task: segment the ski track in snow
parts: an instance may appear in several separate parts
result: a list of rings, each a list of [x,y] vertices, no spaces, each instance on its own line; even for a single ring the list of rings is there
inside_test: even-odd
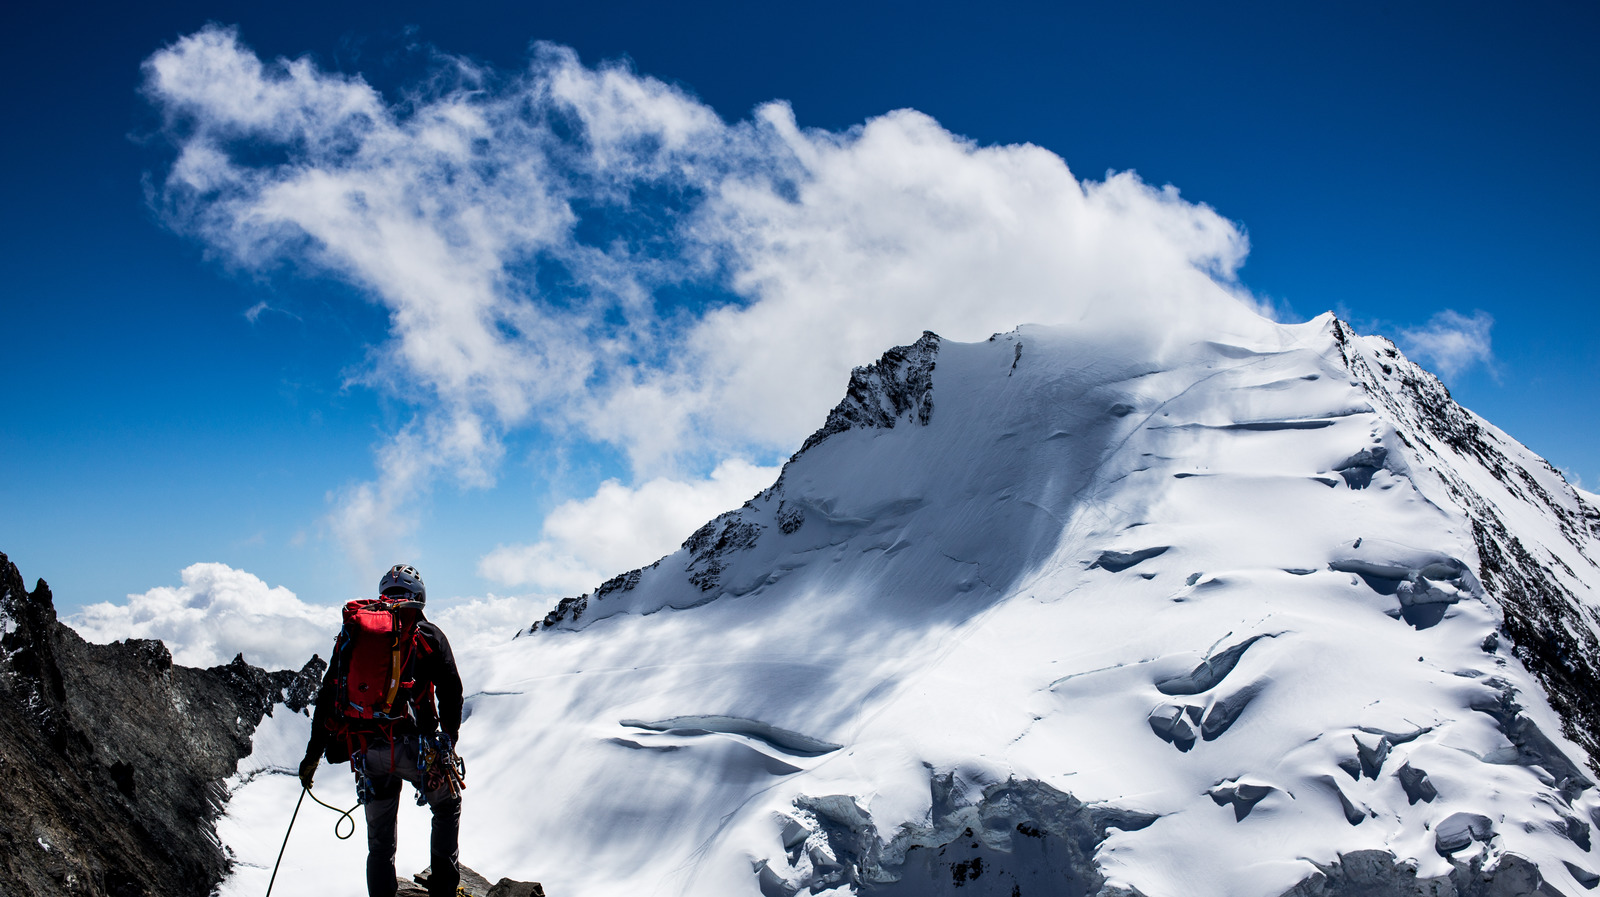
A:
[[[715,523],[702,541],[579,603],[581,614],[459,659],[472,696],[461,744],[469,765],[461,860],[493,878],[541,879],[551,895],[761,895],[813,893],[986,894],[1048,861],[1044,828],[1098,818],[1097,875],[1152,897],[1275,897],[1353,850],[1383,850],[1427,877],[1450,873],[1445,840],[1492,867],[1510,854],[1528,858],[1560,893],[1583,893],[1600,863],[1587,847],[1600,807],[1582,749],[1568,742],[1539,684],[1496,633],[1502,609],[1479,581],[1472,525],[1435,468],[1449,463],[1524,540],[1555,560],[1550,574],[1594,608],[1600,545],[1457,456],[1422,447],[1347,368],[1327,316],[1304,325],[1242,324],[1225,341],[1175,348],[1158,368],[1053,328],[1031,327],[978,344],[941,343],[872,374],[885,390],[932,372],[931,406],[914,400],[892,426],[844,428],[797,454],[774,487]],[[309,721],[282,711],[259,729],[254,754],[242,762],[219,836],[238,859],[221,895],[261,894],[297,791],[293,777]],[[332,839],[332,812],[303,808],[276,885],[283,893],[362,894],[363,838]],[[402,809],[401,873],[426,864],[427,813]],[[1580,501],[1528,450],[1491,432],[1555,503]],[[347,804],[349,773],[323,768],[317,794]],[[1402,365],[1383,340],[1352,338],[1374,367]],[[971,834],[979,818],[1015,826]]]

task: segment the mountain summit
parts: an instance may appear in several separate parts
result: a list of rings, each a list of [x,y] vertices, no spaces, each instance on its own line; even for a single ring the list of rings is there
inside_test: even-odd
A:
[[[680,551],[561,603],[512,642],[462,660],[473,694],[461,743],[471,765],[462,860],[544,880],[552,895],[1145,895],[1151,897],[1414,894],[1580,894],[1600,883],[1593,828],[1599,823],[1600,501],[1574,488],[1534,453],[1455,403],[1441,383],[1390,345],[1325,316],[1299,326],[1262,323],[1144,352],[1058,328],[1029,326],[970,345],[927,335],[852,374],[847,395],[767,490],[691,534]],[[359,892],[359,860],[327,839],[279,877]],[[231,815],[242,832],[293,801],[286,777],[260,776],[237,793]],[[242,863],[223,893],[258,890],[257,846],[236,840]]]

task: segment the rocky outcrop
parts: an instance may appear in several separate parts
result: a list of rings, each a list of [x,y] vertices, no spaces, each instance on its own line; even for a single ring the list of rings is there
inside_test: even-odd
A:
[[[853,369],[844,398],[831,410],[823,425],[807,438],[791,462],[830,437],[852,429],[893,429],[899,422],[928,426],[933,412],[932,377],[941,343],[939,335],[927,330],[915,343],[889,349],[874,363]],[[754,502],[777,500],[777,510],[768,513],[780,532],[790,536],[805,524],[805,510],[782,501],[784,476],[781,472],[777,482],[739,509],[722,514],[691,534],[681,546],[688,554],[685,568],[688,581],[701,592],[711,593],[723,585],[723,574],[731,558],[754,547],[767,525],[751,519]],[[590,609],[591,603],[636,588],[647,571],[659,568],[660,562],[614,577],[590,593],[562,598],[544,617],[518,632],[518,636],[578,623]]]
[[[565,620],[578,621],[588,606],[592,594],[586,593],[578,596],[571,596],[561,599],[542,620],[536,621],[525,631],[519,630],[514,637],[531,634],[543,628],[548,630]],[[630,591],[639,585],[645,569],[656,569],[661,564],[659,560],[648,568],[635,569],[614,577],[599,586],[592,595],[597,602],[610,595]]]
[[[739,511],[725,513],[703,526],[689,537],[682,546],[691,556],[687,567],[690,581],[702,591],[708,591],[720,585],[725,561],[731,555],[754,547],[763,527],[759,524],[746,521]]]
[[[927,330],[915,343],[890,349],[875,363],[854,369],[845,396],[831,411],[824,424],[804,442],[796,457],[835,434],[852,429],[892,429],[899,420],[912,420],[924,426],[929,423],[933,410],[932,377],[941,337]]]
[[[225,873],[229,862],[215,836],[214,823],[227,797],[224,781],[251,750],[251,736],[265,714],[303,711],[313,696],[326,664],[314,657],[301,671],[265,672],[237,658],[230,664],[203,670],[178,666],[160,641],[132,640],[106,645],[91,645],[57,620],[50,589],[41,579],[30,593],[14,563],[0,553],[0,893],[3,897],[207,895]]]
[[[540,882],[525,882],[502,878],[492,886],[485,877],[469,867],[461,865],[459,887],[470,897],[545,897],[545,892]],[[411,879],[402,877],[397,879],[397,897],[428,897],[427,884],[431,876],[431,866]]]

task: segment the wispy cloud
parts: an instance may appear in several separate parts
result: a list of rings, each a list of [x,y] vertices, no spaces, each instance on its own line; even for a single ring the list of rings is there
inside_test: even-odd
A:
[[[556,438],[607,442],[625,453],[637,479],[681,482],[729,457],[761,457],[793,449],[836,402],[851,368],[929,328],[955,339],[977,339],[1025,322],[1063,323],[1159,345],[1254,313],[1235,275],[1249,247],[1243,233],[1213,210],[1126,173],[1080,182],[1058,156],[1035,146],[977,146],[911,109],[892,112],[843,133],[803,129],[785,103],[771,103],[732,125],[683,91],[614,63],[588,68],[567,48],[543,45],[523,73],[488,72],[465,60],[441,56],[432,77],[391,102],[356,76],[325,72],[307,59],[262,61],[230,29],[213,27],[184,38],[147,59],[145,93],[165,117],[176,155],[155,199],[167,220],[241,266],[315,266],[357,284],[389,313],[390,337],[361,380],[409,402],[416,415],[377,450],[378,477],[336,493],[332,526],[358,561],[385,556],[406,536],[407,509],[442,476],[473,487],[494,483],[508,432],[535,427]],[[535,555],[507,550],[484,562],[497,577],[522,579]]]
[[[269,312],[285,315],[296,320],[304,320],[299,316],[287,310],[270,305],[267,301],[261,300],[243,312],[244,317],[253,325],[257,323],[262,315]]]
[[[1426,363],[1448,380],[1479,364],[1492,369],[1493,357],[1490,331],[1493,325],[1493,317],[1480,309],[1468,317],[1453,310],[1445,310],[1434,315],[1424,327],[1401,330],[1399,340],[1406,353]]]

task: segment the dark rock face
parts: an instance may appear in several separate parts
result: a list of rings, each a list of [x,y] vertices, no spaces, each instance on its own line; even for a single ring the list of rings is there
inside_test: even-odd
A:
[[[1525,469],[1506,454],[1499,439],[1453,400],[1448,390],[1436,377],[1391,350],[1375,368],[1353,344],[1353,334],[1337,320],[1333,329],[1348,369],[1363,385],[1370,399],[1406,426],[1396,432],[1405,443],[1424,457],[1440,460],[1431,466],[1470,517],[1479,558],[1477,579],[1504,609],[1503,631],[1518,659],[1537,677],[1563,721],[1563,734],[1586,750],[1591,770],[1600,772],[1600,654],[1600,611],[1583,603],[1506,525],[1490,502],[1454,470],[1446,451],[1480,465],[1512,494],[1553,519],[1566,540],[1583,553],[1586,540],[1600,534],[1600,512],[1574,491],[1568,497],[1577,512],[1558,500]],[[1358,470],[1379,460],[1354,458],[1345,463]]]
[[[704,593],[721,586],[726,560],[737,553],[755,547],[765,526],[746,521],[741,510],[724,513],[701,527],[689,536],[681,546],[689,553],[686,569],[689,581]],[[532,624],[525,632],[531,634],[542,629],[548,630],[567,620],[578,622],[589,608],[591,601],[599,602],[612,595],[633,590],[640,583],[645,569],[656,569],[658,562],[649,568],[637,569],[613,578],[600,586],[593,593],[561,599],[543,619]]]
[[[591,595],[586,593],[579,596],[564,597],[541,621],[535,621],[526,631],[518,631],[514,637],[518,637],[536,632],[543,628],[548,630],[564,620],[578,621],[588,607]],[[630,591],[639,585],[645,569],[654,569],[661,563],[658,561],[649,568],[636,569],[614,577],[597,588],[592,596],[597,601],[602,600],[609,595]]]
[[[326,665],[315,657],[300,671],[264,672],[237,658],[229,665],[200,670],[175,665],[160,641],[132,640],[103,646],[90,644],[57,620],[50,591],[42,580],[30,593],[15,565],[0,553],[0,895],[127,897],[208,894],[227,871],[228,860],[215,837],[214,823],[227,797],[224,782],[250,748],[254,728],[281,703],[298,713],[309,704]]]
[[[1543,569],[1497,517],[1473,518],[1473,528],[1480,555],[1480,580],[1505,605],[1504,631],[1516,656],[1537,676],[1563,721],[1563,734],[1587,751],[1590,769],[1600,773],[1600,704],[1594,697],[1600,694],[1600,646],[1592,627],[1600,624],[1600,613],[1579,603],[1567,588]]]
[[[487,897],[545,897],[545,892],[540,882],[521,882],[503,878],[487,892]]]
[[[914,344],[889,349],[877,362],[853,369],[845,397],[833,408],[823,425],[809,437],[789,461],[793,461],[831,436],[853,429],[891,429],[899,423],[929,424],[933,411],[932,377],[942,338],[927,330]],[[753,501],[778,499],[778,508],[771,518],[780,533],[791,536],[805,524],[805,509],[788,505],[781,499],[784,478],[781,472],[777,482],[741,508],[721,515],[691,534],[682,546],[689,554],[686,569],[688,581],[702,592],[711,593],[723,585],[724,573],[731,558],[755,546],[768,525],[749,519]],[[519,636],[580,622],[593,603],[603,616],[604,598],[634,589],[646,573],[659,567],[659,563],[612,578],[591,593],[562,598],[544,617],[518,632]],[[1154,555],[1147,552],[1138,561]]]
[[[727,512],[703,526],[689,537],[682,545],[691,555],[688,567],[690,581],[703,591],[708,591],[720,585],[725,558],[732,554],[754,547],[762,530],[761,525],[745,521],[740,512]]]
[[[932,379],[940,338],[929,330],[915,343],[890,349],[875,363],[854,369],[844,398],[832,410],[824,424],[804,442],[796,457],[835,434],[851,429],[892,428],[903,418],[909,418],[924,426],[929,423],[933,410]]]
[[[459,887],[470,897],[545,897],[545,892],[540,882],[524,882],[503,878],[492,886],[483,876],[467,866],[461,865]],[[431,876],[431,867],[411,879],[397,878],[397,897],[428,897],[427,884]]]

